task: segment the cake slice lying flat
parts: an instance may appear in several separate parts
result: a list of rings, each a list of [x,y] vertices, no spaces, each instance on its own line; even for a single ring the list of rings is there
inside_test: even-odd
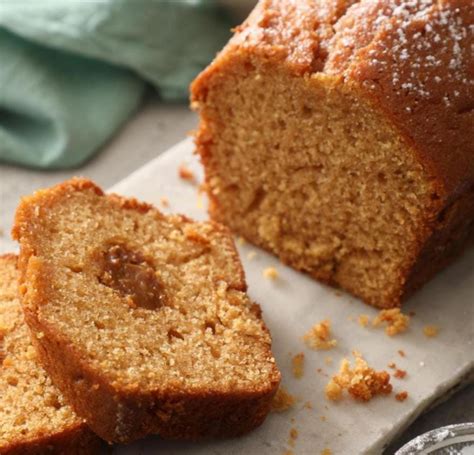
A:
[[[94,431],[108,441],[127,442],[151,433],[171,438],[221,437],[239,435],[256,427],[264,420],[281,377],[271,352],[271,338],[261,318],[261,310],[247,297],[244,274],[231,237],[226,229],[215,223],[196,223],[182,216],[165,216],[151,206],[113,195],[107,197],[91,181],[75,179],[24,199],[17,212],[14,234],[21,245],[20,264],[24,308],[27,321],[41,347],[43,363],[55,382]]]
[[[16,267],[17,259],[14,255],[0,256],[0,454],[89,454],[98,453],[102,445],[100,439],[91,432],[84,423],[65,402],[60,392],[51,382],[46,373],[36,361],[36,352],[31,342],[27,327],[24,321],[20,303],[17,298],[17,286],[18,276]]]

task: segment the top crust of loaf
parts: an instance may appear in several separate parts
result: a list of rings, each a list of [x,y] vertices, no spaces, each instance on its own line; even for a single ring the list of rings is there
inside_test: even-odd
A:
[[[346,84],[366,98],[390,120],[408,144],[412,146],[436,187],[437,197],[445,203],[470,189],[474,183],[474,74],[473,34],[474,11],[471,0],[416,0],[412,1],[400,0],[303,0],[296,2],[285,0],[262,0],[216,59],[192,84],[192,98],[196,107],[206,99],[207,89],[225,75],[226,68],[231,67],[235,56],[248,58],[248,62],[284,65],[291,73],[305,77],[327,75],[333,82]]]
[[[54,387],[44,371],[36,362],[34,349],[29,340],[29,336],[17,296],[17,255],[10,254],[0,256],[0,386],[2,390],[0,394],[1,414],[8,411],[11,417],[6,420],[2,419],[2,428],[0,432],[0,453],[5,454],[23,454],[60,453],[82,454],[98,453],[100,441],[73,412],[71,408],[63,403],[59,391]]]

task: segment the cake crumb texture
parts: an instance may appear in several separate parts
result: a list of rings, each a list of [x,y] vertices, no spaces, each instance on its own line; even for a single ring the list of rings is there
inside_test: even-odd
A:
[[[275,395],[273,399],[271,408],[273,412],[283,412],[293,407],[296,402],[296,398],[291,394],[282,386],[280,386]]]
[[[18,272],[16,268],[17,258],[13,255],[0,256],[0,454],[26,454],[61,453],[89,455],[100,452],[102,445],[98,437],[93,434],[65,401],[59,390],[54,386],[46,373],[38,363],[36,351],[32,344],[17,295]]]
[[[392,391],[392,386],[390,383],[390,375],[385,371],[376,371],[370,367],[360,354],[354,352],[355,363],[352,368],[350,362],[345,358],[341,362],[339,373],[333,376],[326,386],[326,397],[332,401],[337,401],[341,399],[345,389],[353,399],[366,402],[378,395],[389,395]]]
[[[395,308],[465,249],[474,232],[474,98],[473,7],[469,0],[266,0],[260,2],[217,58],[192,84],[192,106],[199,112],[200,124],[195,140],[205,171],[211,216],[253,243],[277,255],[283,262],[328,284],[339,287],[380,308]]]
[[[303,377],[304,371],[304,366],[305,358],[304,353],[299,353],[292,357],[292,368],[293,374],[296,379],[299,379]]]
[[[396,369],[394,373],[394,377],[400,379],[401,379],[405,378],[407,374],[406,370],[398,369]]]
[[[308,347],[317,350],[327,350],[331,349],[337,345],[337,340],[331,338],[331,322],[328,320],[324,320],[319,323],[315,324],[304,336],[303,338]]]
[[[254,251],[249,251],[247,255],[247,259],[250,261],[256,258],[257,257],[257,253]]]
[[[369,323],[369,316],[364,314],[362,314],[358,316],[358,322],[361,327],[367,327]]]
[[[407,391],[403,391],[396,394],[395,397],[397,401],[401,402],[405,401],[408,397],[408,393]]]
[[[296,441],[298,437],[299,432],[298,432],[297,428],[293,427],[290,430],[289,434],[289,438],[288,443],[291,447],[294,447],[296,443]]]
[[[423,332],[426,337],[431,338],[435,337],[438,335],[439,331],[440,330],[438,326],[434,325],[427,325],[423,328]]]
[[[194,183],[196,183],[196,178],[193,172],[188,166],[183,163],[178,168],[178,174],[181,179],[184,180]]]
[[[180,215],[166,216],[150,205],[115,195],[106,195],[89,180],[73,179],[23,199],[17,211],[14,233],[21,245],[20,268],[26,318],[44,353],[41,359],[49,373],[78,412],[95,432],[110,442],[127,442],[154,432],[163,437],[193,439],[202,437],[239,435],[261,424],[269,410],[271,401],[279,383],[280,375],[271,351],[271,338],[261,316],[261,309],[247,297],[244,273],[230,232],[215,222],[198,223]]]
[[[389,309],[381,310],[379,314],[374,318],[372,322],[373,326],[377,327],[381,325],[385,324],[385,331],[388,336],[394,336],[404,332],[408,329],[410,321],[410,316],[406,315],[401,312],[400,308],[393,308]]]
[[[268,267],[263,270],[263,276],[268,279],[272,280],[276,280],[277,279],[279,275],[277,269],[274,267]]]

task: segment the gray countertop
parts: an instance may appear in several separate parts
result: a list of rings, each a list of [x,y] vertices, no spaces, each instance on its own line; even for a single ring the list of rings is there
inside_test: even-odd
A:
[[[104,188],[108,188],[170,147],[184,138],[186,134],[196,127],[196,116],[183,105],[162,104],[151,98],[136,115],[133,120],[120,131],[104,148],[97,156],[80,168],[66,171],[39,171],[0,164],[0,253],[17,250],[16,244],[12,242],[9,235],[14,212],[20,197],[42,187],[49,186],[75,175],[81,175],[91,178]],[[455,423],[474,421],[474,385],[471,384],[455,394],[450,399],[418,418],[384,453],[391,455],[403,444],[419,434],[437,427]],[[153,148],[136,146],[141,143],[137,138],[145,126],[155,139]]]

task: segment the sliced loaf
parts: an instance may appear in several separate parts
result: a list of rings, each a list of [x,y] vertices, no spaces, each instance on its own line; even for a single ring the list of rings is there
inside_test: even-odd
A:
[[[36,352],[32,344],[17,295],[18,272],[16,268],[17,257],[13,255],[0,256],[0,453],[4,455],[47,454],[78,454],[89,455],[100,452],[103,445],[98,437],[93,434],[84,423],[65,402],[61,393],[53,384],[41,366],[37,363]]]
[[[77,411],[97,434],[111,442],[128,442],[154,432],[166,438],[184,438],[219,437],[240,435],[261,424],[269,410],[271,400],[279,384],[280,375],[271,352],[271,338],[262,320],[260,308],[247,297],[244,274],[232,238],[227,229],[213,222],[196,223],[180,215],[165,216],[150,205],[113,195],[107,196],[89,180],[75,179],[25,198],[17,211],[14,233],[21,246],[20,262],[23,302],[27,322],[41,347],[42,361],[53,379]]]

